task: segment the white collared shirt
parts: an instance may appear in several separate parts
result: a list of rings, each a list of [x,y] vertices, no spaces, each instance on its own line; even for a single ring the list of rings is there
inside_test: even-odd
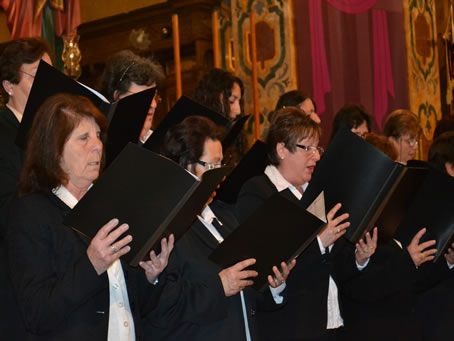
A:
[[[109,282],[109,300],[110,304],[109,313],[108,341],[135,341],[135,334],[134,321],[130,307],[125,278],[120,260],[118,259],[109,267],[107,271]],[[62,185],[56,188],[51,191],[71,209],[79,202],[68,190],[65,186]]]
[[[343,320],[340,311],[338,296],[338,289],[336,284],[331,276],[329,276],[329,282],[327,304],[327,329],[335,329],[343,326]],[[301,201],[302,195],[300,191],[299,191],[283,177],[277,168],[273,165],[268,165],[264,172],[265,174],[278,190],[280,192],[288,188],[297,199]],[[319,237],[317,239],[321,254],[325,254],[327,250],[323,246]],[[302,186],[303,191],[308,187],[308,182]],[[333,246],[334,245],[329,245],[330,252]]]
[[[213,227],[212,221],[217,218],[216,216],[209,206],[207,205],[198,218],[218,242],[220,244],[225,240],[214,225]],[[240,291],[240,294],[243,316],[245,326],[246,340],[251,341],[250,331],[248,322],[247,313],[244,295],[243,291]],[[283,301],[283,297],[280,295],[287,285],[284,283],[276,288],[269,287],[276,304],[281,304]],[[221,226],[223,222],[218,221]]]

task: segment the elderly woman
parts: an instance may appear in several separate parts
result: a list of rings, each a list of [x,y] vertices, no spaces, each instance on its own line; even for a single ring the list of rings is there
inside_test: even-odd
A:
[[[238,118],[243,114],[243,107],[244,85],[240,78],[225,70],[215,68],[209,71],[204,75],[195,89],[193,98],[197,102],[207,107],[233,121]],[[235,140],[233,145],[224,151],[224,162],[229,165],[235,166],[245,154],[247,151],[247,139],[243,132]]]
[[[118,225],[117,218],[105,223],[90,242],[62,223],[64,218],[85,194],[98,177],[103,162],[103,145],[101,139],[106,127],[105,117],[85,98],[62,94],[51,97],[43,103],[35,117],[26,148],[24,166],[19,183],[18,196],[11,205],[7,236],[10,273],[16,297],[28,334],[28,340],[80,340],[89,338],[95,340],[141,340],[143,336],[139,323],[141,315],[159,292],[152,284],[166,265],[173,243],[173,238],[162,242],[162,251],[159,259],[152,251],[150,255],[151,261],[141,263],[146,272],[123,267],[119,259],[130,250],[128,245],[133,237],[126,235],[128,224]]]
[[[8,214],[8,205],[16,190],[18,180],[23,161],[23,151],[15,143],[17,133],[38,65],[41,59],[52,65],[49,45],[39,38],[24,38],[9,42],[5,47],[0,57],[0,92],[6,105],[0,108],[0,271],[2,275],[0,281],[0,299],[5,308],[0,310],[0,330],[5,331],[2,335],[5,339],[14,340],[24,339],[22,322],[11,292],[10,282],[7,275],[6,248],[4,240],[6,232],[6,218]]]
[[[337,204],[327,214],[328,223],[313,243],[299,256],[297,265],[287,281],[288,301],[282,309],[275,312],[259,314],[260,337],[264,340],[329,340],[335,337],[338,329],[343,325],[338,292],[338,284],[345,278],[355,275],[366,265],[367,260],[375,249],[376,240],[367,235],[367,245],[362,241],[357,245],[356,264],[353,248],[335,243],[338,239],[344,235],[349,225],[347,213],[335,217],[342,204]],[[297,203],[301,199],[319,160],[322,149],[318,147],[320,131],[319,125],[299,109],[292,107],[279,110],[274,115],[266,141],[270,165],[265,170],[265,174],[251,179],[245,183],[239,195],[236,208],[241,223],[269,197],[278,192],[289,189]]]
[[[307,115],[315,122],[320,125],[321,121],[316,111],[316,106],[314,100],[310,97],[298,90],[293,90],[288,92],[287,92],[280,96],[276,105],[275,111],[285,108],[290,107],[296,107],[301,110]]]
[[[345,127],[354,133],[363,138],[370,132],[370,118],[365,109],[365,108],[360,105],[347,104],[342,107],[337,113],[334,119],[331,137],[331,141],[333,139],[337,132],[341,127]]]
[[[268,277],[271,288],[262,295],[249,287],[257,273],[246,268],[255,263],[255,259],[246,259],[228,268],[223,269],[209,260],[208,256],[229,234],[237,225],[236,218],[217,201],[210,205],[211,200],[187,233],[179,240],[169,264],[169,271],[174,271],[186,281],[185,290],[179,292],[173,291],[168,287],[164,288],[163,296],[155,316],[151,321],[154,325],[151,335],[155,336],[160,340],[238,340],[256,340],[255,313],[256,309],[275,309],[284,299],[279,295],[285,288],[284,282],[294,264],[282,264],[282,273],[275,267],[269,271],[273,270],[275,278]],[[199,116],[193,116],[186,119],[168,133],[163,153],[184,167],[196,177],[200,177],[209,169],[221,167],[223,156],[219,133],[214,123],[207,119]],[[174,311],[176,315],[175,323],[168,323],[169,311]]]
[[[158,63],[151,59],[141,57],[128,50],[124,50],[115,54],[107,61],[104,72],[100,80],[101,86],[100,92],[112,103],[132,94],[140,92],[160,85],[164,78],[164,74],[162,68]],[[151,104],[145,121],[140,134],[140,140],[143,144],[148,139],[152,132],[151,128],[155,111],[156,111],[157,105],[161,100],[157,92],[156,92]]]
[[[406,165],[408,161],[413,159],[416,153],[419,139],[422,130],[416,116],[408,110],[400,109],[392,112],[387,118],[384,124],[383,131],[383,135],[387,137],[395,147],[398,153],[398,157],[395,161]]]

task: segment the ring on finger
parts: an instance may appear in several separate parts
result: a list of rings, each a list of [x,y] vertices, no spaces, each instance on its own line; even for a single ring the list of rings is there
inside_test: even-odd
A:
[[[337,232],[338,233],[342,232],[341,231],[338,227]]]
[[[423,259],[424,261],[425,256],[424,252],[423,254],[422,252],[420,257],[422,261]]]
[[[117,252],[117,250],[115,246],[114,245],[110,245],[111,251],[113,255],[115,252]]]

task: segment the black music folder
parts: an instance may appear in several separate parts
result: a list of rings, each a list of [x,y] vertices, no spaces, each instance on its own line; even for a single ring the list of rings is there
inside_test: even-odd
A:
[[[121,153],[64,220],[64,224],[91,239],[103,225],[113,218],[118,218],[120,223],[128,223],[130,227],[127,234],[132,234],[131,251],[123,257],[131,266],[137,266],[139,262],[147,258],[150,250],[160,251],[160,241],[163,236],[168,237],[172,232],[177,240],[188,229],[228,170],[226,167],[207,171],[200,181],[186,170],[171,160],[142,148],[130,142]]]
[[[435,256],[434,262],[444,258],[443,256],[452,243],[454,239],[454,178],[442,173],[437,170],[431,169],[428,173],[424,182],[417,194],[412,204],[395,234],[395,238],[401,242],[403,246],[408,246],[416,233],[421,229],[426,227],[427,231],[423,236],[420,242],[422,242],[433,239],[437,241],[435,248],[438,250]]]
[[[288,198],[288,190],[275,194],[264,202],[247,220],[228,236],[226,240],[217,247],[209,257],[213,261],[224,268],[231,266],[240,261],[250,258],[256,258],[256,264],[250,268],[258,271],[258,277],[253,279],[254,283],[253,287],[258,290],[266,288],[268,282],[267,275],[273,275],[272,268],[275,264],[279,269],[282,261],[288,262],[292,259],[298,257],[316,237],[324,227],[325,223]]]
[[[231,204],[236,203],[238,195],[244,183],[251,178],[258,175],[263,174],[267,163],[267,152],[265,143],[259,140],[257,140],[247,153],[247,154],[243,156],[239,163],[221,184],[219,189],[216,190],[216,199]]]
[[[205,117],[213,121],[218,126],[222,127],[226,131],[222,143],[224,149],[230,145],[241,131],[245,123],[249,116],[244,116],[237,120],[231,121],[218,113],[196,102],[185,96],[182,96],[170,110],[166,116],[145,143],[144,147],[150,150],[159,153],[166,134],[169,129],[181,122],[188,117],[197,115]]]
[[[380,222],[392,223],[392,225],[378,226],[379,237],[382,233],[387,239],[397,226],[409,205],[415,192],[421,184],[424,177],[424,169],[413,169],[394,162],[390,158],[355,134],[344,128],[337,133],[316,169],[302,199],[303,206],[308,207],[323,191],[327,212],[337,203],[342,203],[342,207],[337,214],[348,212],[351,225],[347,230],[346,237],[349,241],[356,243],[368,231]],[[396,212],[396,207],[392,207],[392,203],[400,200],[406,201],[399,204],[400,211]],[[386,212],[393,216],[385,216]],[[390,206],[386,206],[389,201]]]
[[[44,101],[48,98],[58,93],[66,93],[85,97],[89,99],[99,110],[105,114],[109,122],[106,145],[105,144],[108,163],[113,160],[128,142],[138,143],[140,132],[144,122],[156,89],[154,88],[140,92],[124,98],[117,102],[111,104],[100,94],[86,86],[77,82],[43,61],[40,61],[24,112],[23,118],[21,122],[16,140],[16,144],[21,148],[25,148],[27,134],[31,127],[34,116]]]

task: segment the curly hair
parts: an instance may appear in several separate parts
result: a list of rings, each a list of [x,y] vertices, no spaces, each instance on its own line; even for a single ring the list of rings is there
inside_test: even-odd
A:
[[[48,54],[51,59],[54,58],[48,43],[44,40],[38,37],[34,37],[32,38],[22,38],[9,42],[4,49],[0,57],[0,84],[4,81],[8,81],[13,84],[17,84],[20,82],[22,75],[20,71],[23,64],[30,64],[35,62],[42,58],[44,54]],[[0,92],[6,103],[9,99],[9,95],[1,85],[0,87]]]
[[[387,155],[391,160],[395,161],[398,157],[398,153],[394,145],[390,142],[388,138],[384,136],[378,135],[374,133],[370,133],[366,135],[365,140],[366,141]]]
[[[193,99],[197,102],[221,114],[225,117],[229,119],[230,109],[229,99],[232,95],[232,89],[235,83],[239,85],[241,92],[241,97],[240,104],[241,110],[243,113],[244,103],[243,99],[244,91],[244,86],[242,81],[231,73],[221,69],[216,68],[207,72],[200,81],[195,89]]]
[[[106,118],[87,98],[83,97],[66,94],[57,94],[47,99],[38,110],[34,118],[27,142],[25,153],[24,165],[20,175],[18,189],[19,195],[23,195],[36,192],[45,192],[51,190],[64,183],[68,180],[68,176],[61,167],[60,161],[63,154],[64,147],[73,130],[77,127],[80,121],[85,118],[93,118],[101,130],[101,134],[104,135],[107,129],[107,122]]]
[[[151,59],[141,57],[129,50],[123,50],[113,55],[107,62],[103,73],[100,80],[100,91],[108,100],[112,102],[116,100],[115,95],[116,91],[120,95],[126,94],[132,83],[136,83],[138,85],[150,86],[155,82],[158,87],[164,78],[164,73],[162,67],[155,61]]]
[[[221,141],[223,135],[222,131],[218,128],[214,122],[202,116],[190,116],[177,125],[171,128],[167,133],[162,148],[161,153],[165,156],[171,159],[186,169],[192,164],[192,169],[188,169],[193,173],[195,172],[195,164],[200,159],[203,154],[205,141],[208,139]]]

